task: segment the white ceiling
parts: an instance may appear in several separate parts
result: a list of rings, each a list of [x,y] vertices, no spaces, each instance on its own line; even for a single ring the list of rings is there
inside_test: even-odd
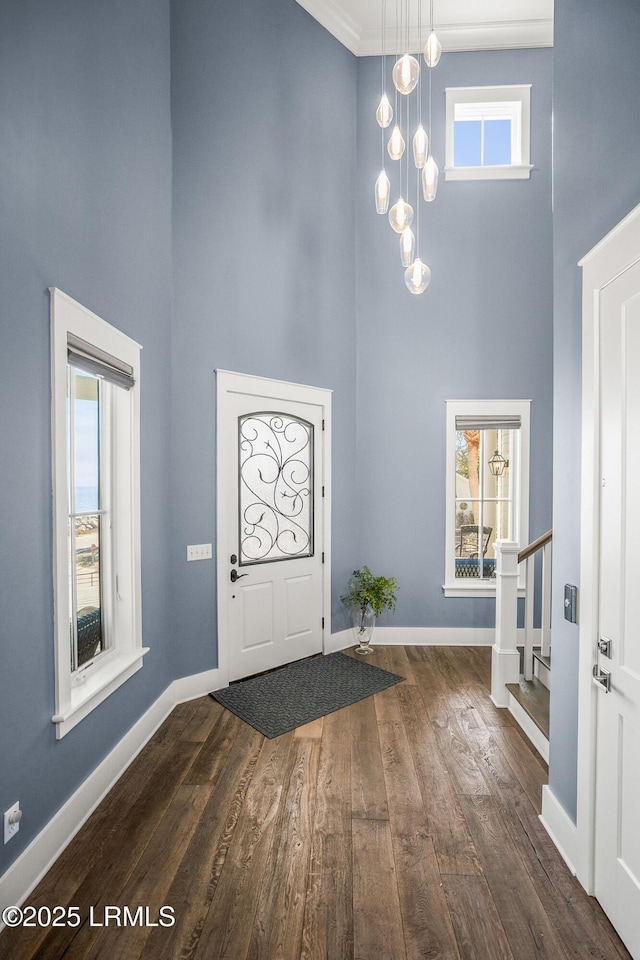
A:
[[[434,0],[434,24],[444,51],[458,51],[547,47],[553,45],[553,14],[554,0]],[[409,49],[415,53],[423,47],[429,28],[429,0],[296,0],[299,4],[356,56],[382,55],[382,17],[383,1],[386,5],[386,52],[393,54],[405,49],[404,43],[396,41],[397,11],[409,10]],[[420,13],[422,30],[418,30],[419,4],[423,5]]]

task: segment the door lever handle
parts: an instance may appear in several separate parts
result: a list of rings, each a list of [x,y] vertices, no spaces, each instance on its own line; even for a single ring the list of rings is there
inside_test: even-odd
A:
[[[248,576],[248,574],[243,574],[239,575],[235,569],[232,569],[230,575],[230,579],[232,583],[234,583],[239,579],[245,576]]]
[[[596,664],[593,668],[593,683],[604,688],[608,694],[611,690],[611,675],[610,671],[600,667]]]

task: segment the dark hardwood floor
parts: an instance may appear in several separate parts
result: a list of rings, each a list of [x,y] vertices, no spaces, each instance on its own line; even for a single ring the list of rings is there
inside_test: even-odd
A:
[[[174,958],[254,960],[609,960],[630,958],[599,906],[569,873],[537,818],[547,769],[506,712],[495,709],[488,697],[490,652],[487,648],[376,648],[370,661],[404,675],[405,682],[275,740],[267,740],[208,697],[177,707],[29,898],[33,906],[75,905],[84,921],[78,928],[7,930],[0,935],[1,960],[95,960],[170,960]],[[174,926],[103,926],[106,907],[149,907],[149,921],[156,922],[162,905],[174,908]]]

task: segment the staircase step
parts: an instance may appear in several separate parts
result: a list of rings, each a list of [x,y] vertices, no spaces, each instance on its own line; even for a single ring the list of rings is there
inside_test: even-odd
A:
[[[541,647],[537,646],[533,646],[533,657],[546,665],[548,669],[551,669],[551,657],[543,656],[541,652]],[[524,646],[520,644],[516,646],[520,655],[521,665],[523,665],[524,651]]]
[[[534,653],[533,662],[533,669],[534,677],[539,680],[547,689],[551,689],[551,674],[550,657],[546,657],[539,654]]]
[[[548,741],[549,735],[549,691],[540,681],[535,678],[530,682],[521,677],[519,683],[513,683],[505,685],[509,691],[536,725]]]
[[[533,648],[534,670],[536,678],[540,680],[548,690],[551,686],[551,657],[542,655],[540,646]],[[520,670],[524,673],[524,645],[518,645],[517,649],[520,655]]]

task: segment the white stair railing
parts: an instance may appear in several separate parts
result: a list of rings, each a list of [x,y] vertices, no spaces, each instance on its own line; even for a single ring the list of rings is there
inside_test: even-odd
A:
[[[534,672],[534,655],[535,554],[542,549],[542,576],[541,653],[545,656],[550,656],[551,586],[551,549],[552,531],[549,531],[523,549],[514,541],[502,540],[496,541],[496,618],[495,641],[492,651],[492,676],[491,697],[496,706],[507,706],[510,699],[505,684],[518,682],[520,677],[520,659],[517,647],[517,611],[519,564],[525,563],[524,668],[524,679],[532,680]]]
[[[506,684],[519,681],[520,672],[520,657],[517,647],[517,604],[518,582],[518,558],[519,546],[515,541],[499,540],[496,544],[496,613],[495,640],[492,652],[491,698],[498,707],[508,707],[509,697]]]

